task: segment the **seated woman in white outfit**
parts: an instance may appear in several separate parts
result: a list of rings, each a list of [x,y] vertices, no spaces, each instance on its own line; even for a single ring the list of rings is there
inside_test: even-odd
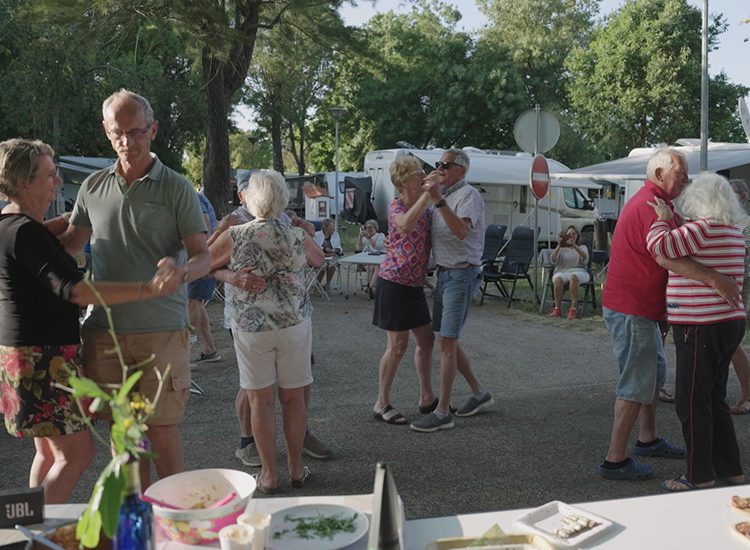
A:
[[[355,248],[355,252],[374,253],[385,253],[385,235],[378,232],[379,226],[376,220],[372,219],[366,221],[361,228]],[[379,271],[379,265],[366,265],[368,286],[370,298],[374,298],[374,290]]]
[[[561,304],[565,289],[565,284],[569,283],[571,306],[567,318],[572,319],[576,318],[577,310],[577,303],[581,284],[589,283],[590,279],[587,267],[589,252],[585,245],[580,245],[580,235],[574,226],[570,226],[566,231],[567,240],[559,235],[557,247],[551,255],[551,260],[555,267],[553,275],[554,302],[555,306],[550,316],[557,317],[561,315]]]
[[[324,289],[327,293],[330,289],[330,284],[336,269],[337,257],[343,252],[339,235],[336,231],[335,224],[333,220],[327,218],[322,221],[321,230],[316,232],[314,238],[315,242],[322,248],[328,263],[326,269],[320,272],[317,277],[318,281],[322,281],[324,273],[326,274],[326,281]]]

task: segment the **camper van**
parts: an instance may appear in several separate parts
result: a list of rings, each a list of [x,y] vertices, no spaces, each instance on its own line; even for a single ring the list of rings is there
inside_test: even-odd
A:
[[[619,204],[619,209],[643,187],[646,176],[647,163],[656,150],[655,148],[637,148],[630,151],[628,157],[556,174],[550,165],[550,170],[553,180],[557,178],[578,185],[580,181],[595,181],[602,183],[605,187],[618,185],[624,188],[624,194]],[[709,142],[707,149],[707,169],[718,173],[730,179],[743,179],[750,182],[750,143],[717,143]],[[688,163],[690,180],[694,179],[700,171],[700,144],[696,138],[678,139],[674,148],[683,153]]]
[[[500,151],[486,151],[469,147],[463,149],[469,154],[470,166],[466,180],[481,192],[485,203],[485,224],[503,224],[508,226],[508,236],[517,225],[534,226],[535,199],[529,184],[533,156],[527,153]],[[582,189],[601,189],[600,185],[590,181],[570,181],[551,179],[551,185],[547,196],[539,201],[539,241],[547,243],[556,242],[557,236],[569,226],[574,225],[581,233],[592,232],[598,213],[593,202]],[[412,149],[389,149],[370,152],[365,156],[364,174],[371,177],[373,182],[372,199],[378,218],[386,218],[388,206],[397,193],[390,180],[389,167],[395,159],[405,155],[413,155],[420,160],[425,171],[429,173],[443,154],[443,149],[424,150]],[[552,159],[548,159],[550,173],[568,171],[567,167]]]

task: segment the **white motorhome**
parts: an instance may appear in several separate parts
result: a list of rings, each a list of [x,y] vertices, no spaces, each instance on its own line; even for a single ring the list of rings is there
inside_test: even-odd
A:
[[[612,161],[555,174],[550,166],[550,171],[553,178],[558,178],[572,183],[582,180],[594,180],[605,185],[614,184],[624,186],[625,190],[623,205],[645,184],[647,163],[657,148],[635,148],[626,157]],[[707,150],[707,169],[721,174],[729,179],[743,179],[750,183],[750,143],[713,143],[709,142]],[[689,168],[689,179],[694,179],[700,171],[700,151],[699,140],[687,138],[678,140],[674,148],[683,153],[687,160]]]
[[[486,151],[468,147],[463,150],[470,156],[470,166],[466,180],[481,192],[485,202],[485,224],[507,224],[507,236],[518,225],[533,226],[535,200],[529,185],[532,156],[526,153],[499,151]],[[594,222],[598,215],[593,203],[580,189],[601,189],[595,182],[571,182],[552,179],[548,195],[539,201],[539,241],[554,242],[561,231],[573,224],[580,232],[593,232]],[[373,179],[372,201],[379,218],[386,219],[388,206],[397,193],[390,179],[389,166],[397,157],[412,155],[418,158],[429,173],[445,150],[389,149],[369,152],[365,158],[364,173]],[[567,167],[552,159],[548,159],[550,172],[569,171]]]

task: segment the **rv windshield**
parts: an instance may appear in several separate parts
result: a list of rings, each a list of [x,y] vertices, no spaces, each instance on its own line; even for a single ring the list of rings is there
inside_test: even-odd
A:
[[[566,205],[570,208],[584,210],[591,210],[591,202],[582,193],[578,188],[564,188],[563,191],[564,198]]]

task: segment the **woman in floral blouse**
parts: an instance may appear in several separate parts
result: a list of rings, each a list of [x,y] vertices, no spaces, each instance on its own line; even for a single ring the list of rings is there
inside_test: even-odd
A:
[[[241,387],[246,391],[252,412],[252,431],[262,464],[261,472],[256,475],[258,490],[264,493],[277,492],[275,453],[275,405],[274,384],[278,384],[291,485],[296,488],[303,486],[310,472],[302,463],[302,446],[307,425],[307,411],[303,392],[313,381],[310,361],[312,334],[310,317],[313,309],[301,274],[306,264],[320,267],[325,260],[323,251],[303,229],[284,225],[277,219],[289,202],[289,191],[283,176],[276,171],[253,173],[246,189],[240,192],[240,197],[246,209],[255,217],[254,221],[230,228],[211,245],[212,269],[217,269],[231,262],[234,271],[252,267],[254,274],[265,278],[266,286],[263,290],[235,288],[232,298],[232,332],[237,355]]]
[[[78,356],[79,334],[79,306],[98,303],[98,299],[82,278],[73,259],[54,236],[67,228],[67,221],[61,217],[44,224],[44,214],[56,197],[56,186],[62,183],[54,163],[52,148],[42,142],[14,139],[0,143],[0,197],[9,201],[0,214],[0,381],[0,411],[4,416],[6,429],[13,436],[34,438],[36,453],[30,472],[30,487],[44,486],[46,504],[64,503],[94,455],[93,441],[84,419],[84,412],[64,389],[72,372],[84,376]],[[109,305],[148,298],[173,292],[181,282],[172,259],[162,259],[159,270],[150,281],[125,283],[97,282],[92,284]]]
[[[427,273],[430,250],[431,210],[426,206],[429,196],[422,188],[425,176],[419,161],[413,155],[397,158],[389,168],[392,182],[401,195],[390,204],[388,211],[389,237],[390,244],[380,268],[378,281],[376,285],[373,324],[387,331],[387,348],[380,362],[379,373],[379,394],[373,409],[374,419],[393,425],[408,426],[408,420],[393,407],[390,401],[390,391],[401,360],[408,346],[410,330],[416,339],[415,362],[420,383],[420,396],[419,409],[422,414],[430,413],[437,407],[438,401],[432,389],[431,374],[434,342],[435,338],[431,325],[431,319],[423,287]]]

